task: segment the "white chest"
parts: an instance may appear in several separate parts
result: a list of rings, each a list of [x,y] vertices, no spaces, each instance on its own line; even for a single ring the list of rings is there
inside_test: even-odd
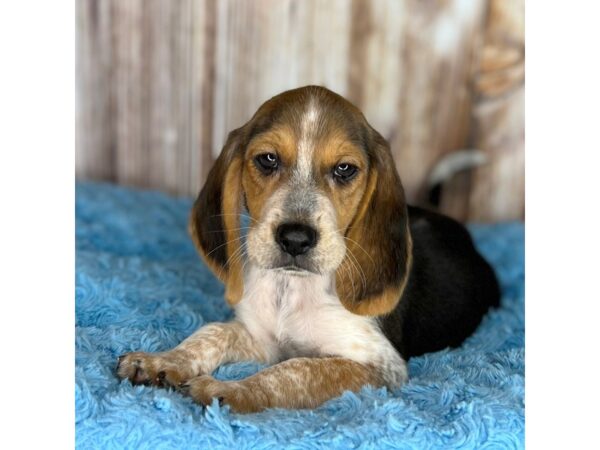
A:
[[[336,295],[333,280],[329,277],[313,275],[307,276],[299,276],[289,275],[282,272],[266,271],[253,268],[248,272],[245,282],[245,293],[242,300],[236,307],[237,319],[241,321],[274,362],[296,356],[326,356],[331,355],[342,356],[362,363],[375,364],[382,366],[404,364],[400,356],[381,332],[375,318],[353,314],[345,309]]]
[[[336,312],[335,303],[330,300],[331,283],[323,277],[313,276],[291,276],[281,272],[250,270],[245,283],[245,295],[236,310],[237,316],[247,327],[256,339],[273,348],[273,352],[277,354],[277,359],[294,356],[307,356],[315,353],[320,346],[322,338],[322,324],[333,323],[333,316]]]

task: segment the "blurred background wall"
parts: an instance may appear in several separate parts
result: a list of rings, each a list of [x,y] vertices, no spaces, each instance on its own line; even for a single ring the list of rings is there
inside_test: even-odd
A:
[[[77,55],[76,174],[78,179],[105,180],[133,186],[154,188],[181,195],[196,195],[212,163],[220,151],[228,132],[246,122],[262,102],[281,91],[309,84],[324,85],[349,99],[362,109],[370,123],[389,141],[410,202],[423,204],[432,198],[441,210],[461,220],[488,221],[524,219],[524,0],[77,0]],[[441,158],[461,149],[485,155],[485,162],[473,168],[451,172],[432,192],[428,181]]]

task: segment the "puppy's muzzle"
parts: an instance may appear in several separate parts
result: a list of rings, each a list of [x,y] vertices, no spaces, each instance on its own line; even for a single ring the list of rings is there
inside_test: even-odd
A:
[[[310,249],[315,247],[317,242],[317,234],[316,230],[309,226],[301,223],[285,223],[278,226],[275,235],[276,241],[282,250],[293,257],[307,253]]]

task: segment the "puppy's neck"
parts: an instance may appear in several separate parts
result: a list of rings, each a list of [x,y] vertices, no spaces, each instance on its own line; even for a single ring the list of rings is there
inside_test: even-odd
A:
[[[280,270],[265,270],[251,265],[245,273],[244,292],[242,299],[236,306],[236,318],[244,323],[254,337],[261,341],[265,347],[271,349],[273,360],[279,360],[285,354],[289,355],[290,344],[297,350],[296,356],[313,355],[320,342],[314,337],[318,332],[317,318],[322,316],[324,309],[333,307],[335,309],[343,308],[335,294],[334,277],[307,273],[300,275]]]
[[[278,309],[290,309],[303,306],[298,302],[307,303],[322,303],[327,300],[337,299],[335,288],[335,277],[331,274],[316,274],[305,271],[295,271],[276,269],[262,269],[255,266],[250,266],[245,275],[245,288],[243,298],[253,302],[253,297],[260,296]]]

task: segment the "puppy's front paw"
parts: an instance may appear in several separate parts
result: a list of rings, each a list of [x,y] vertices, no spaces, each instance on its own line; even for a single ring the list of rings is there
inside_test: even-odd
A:
[[[141,352],[132,352],[120,356],[117,365],[117,375],[122,379],[128,378],[133,385],[152,385],[162,387],[178,387],[189,379],[191,376],[177,368],[173,362],[166,356]]]
[[[213,398],[218,398],[220,405],[229,405],[232,411],[238,413],[248,413],[261,411],[267,407],[262,400],[240,382],[225,382],[217,380],[209,375],[204,375],[193,378],[183,385],[183,390],[192,397],[193,400],[205,406],[211,405]]]

